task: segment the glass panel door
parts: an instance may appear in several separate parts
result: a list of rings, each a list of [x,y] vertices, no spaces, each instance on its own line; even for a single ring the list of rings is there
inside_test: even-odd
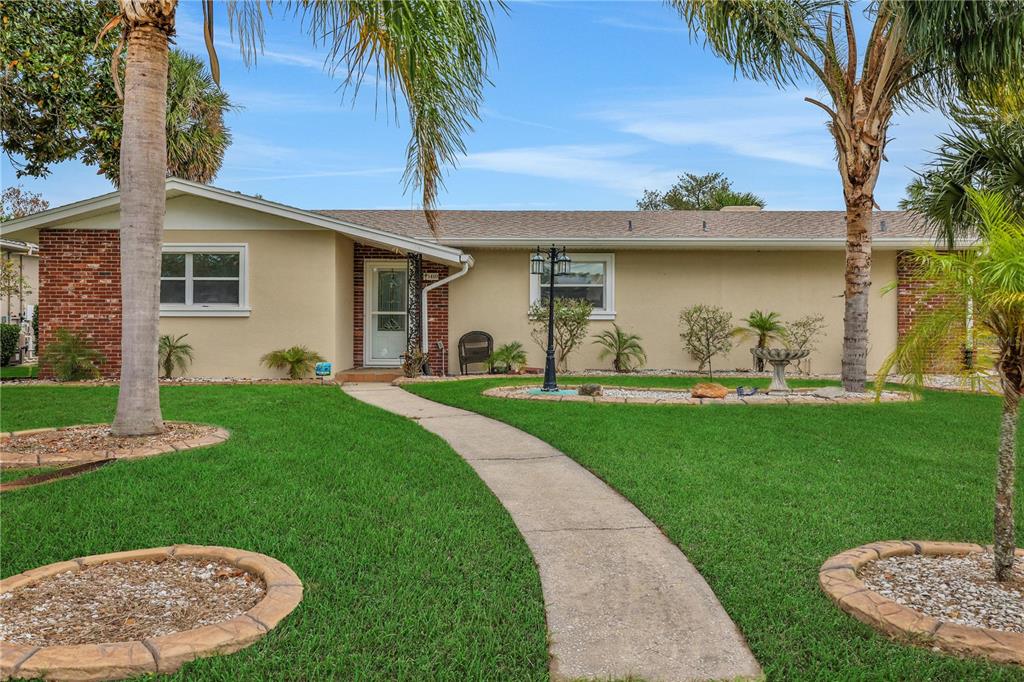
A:
[[[406,270],[404,264],[399,267],[376,267],[372,269],[369,318],[370,326],[370,361],[399,361],[406,348],[407,301]]]

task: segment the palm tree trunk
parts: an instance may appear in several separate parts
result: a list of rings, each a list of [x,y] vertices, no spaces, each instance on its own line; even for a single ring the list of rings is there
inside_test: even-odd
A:
[[[128,45],[125,76],[123,130],[121,148],[120,250],[122,305],[122,362],[119,397],[113,432],[118,435],[147,435],[161,432],[163,428],[159,399],[158,361],[159,283],[163,226],[165,214],[166,138],[165,119],[168,64],[168,35],[173,29],[175,0],[120,0]]]
[[[847,231],[845,285],[844,335],[842,357],[842,381],[844,389],[851,392],[863,392],[865,389],[867,366],[869,292],[871,283],[871,216],[873,201],[870,194],[855,189],[852,197],[848,196],[846,212]]]
[[[1006,581],[1012,577],[1015,554],[1015,536],[1013,504],[1016,462],[1017,433],[1019,418],[1019,405],[1024,379],[1021,375],[1022,360],[1019,353],[1004,353],[1000,359],[1001,380],[1004,394],[997,468],[994,526],[994,559],[995,577],[997,581]]]

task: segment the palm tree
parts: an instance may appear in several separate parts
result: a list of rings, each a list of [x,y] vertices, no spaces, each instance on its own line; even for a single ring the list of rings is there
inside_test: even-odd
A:
[[[973,343],[987,354],[977,362],[993,365],[999,379],[1003,398],[997,471],[994,533],[995,577],[1002,582],[1012,576],[1015,547],[1013,502],[1019,406],[1024,384],[1024,216],[1003,195],[967,189],[967,195],[983,229],[984,237],[977,248],[958,252],[918,251],[916,257],[924,275],[935,283],[921,309],[926,311],[878,371],[877,391],[882,391],[885,378],[893,368],[909,374],[915,387],[919,388],[931,358]]]
[[[828,127],[835,143],[846,208],[845,302],[842,377],[845,390],[862,392],[866,379],[868,312],[871,265],[871,219],[875,190],[894,110],[953,102],[959,97],[983,94],[1021,82],[1020,65],[1024,60],[1024,4],[1017,0],[946,0],[942,2],[916,2],[909,0],[879,0],[866,5],[865,14],[873,23],[861,58],[851,0],[670,0],[694,32],[701,31],[713,52],[733,64],[737,73],[781,87],[794,86],[810,78],[827,93],[828,103],[808,97],[807,101],[821,108],[828,116]]]
[[[186,371],[188,364],[193,360],[193,347],[182,340],[189,334],[183,334],[176,337],[172,335],[161,335],[159,339],[159,347],[158,351],[160,364],[164,371],[164,377],[170,379],[176,368],[182,372]]]
[[[494,42],[491,18],[494,4],[462,0],[452,2],[351,0],[302,1],[294,4],[294,11],[316,42],[323,41],[328,49],[326,64],[332,71],[343,67],[355,92],[371,69],[394,101],[399,92],[408,105],[412,135],[407,151],[406,185],[420,188],[428,220],[436,228],[433,210],[444,166],[451,165],[464,150],[463,137],[477,116]],[[157,372],[158,311],[160,255],[165,207],[166,112],[169,37],[174,33],[177,0],[118,0],[121,12],[103,30],[121,26],[121,43],[126,46],[123,131],[121,142],[120,246],[122,281],[122,354],[121,385],[113,431],[119,435],[145,435],[162,431]],[[264,36],[260,2],[237,2],[229,5],[229,14],[246,58],[254,59]],[[204,32],[214,81],[219,83],[219,68],[213,48],[213,0],[203,0]]]
[[[776,312],[763,312],[759,310],[753,310],[747,318],[743,318],[744,326],[736,327],[731,334],[743,338],[756,338],[756,348],[761,349],[766,348],[769,341],[780,340],[785,330],[780,318],[780,314]],[[764,359],[754,356],[755,371],[764,371]]]
[[[324,362],[324,358],[317,352],[305,346],[296,345],[286,349],[279,349],[266,354],[261,358],[261,362],[270,368],[287,370],[290,379],[300,379],[307,375],[314,370],[316,363]]]
[[[923,217],[928,224],[951,249],[959,239],[969,239],[981,227],[967,191],[970,187],[999,192],[1020,211],[1024,213],[1024,112],[1007,113],[999,107],[976,105],[954,110],[955,125],[949,133],[939,136],[940,145],[927,169],[907,187],[907,199],[901,201],[900,208],[911,210]]]
[[[640,336],[623,331],[617,324],[613,323],[613,329],[604,331],[594,337],[594,343],[602,347],[599,353],[600,360],[611,356],[613,367],[616,372],[625,372],[642,365],[646,362],[646,355],[640,343],[642,340]]]

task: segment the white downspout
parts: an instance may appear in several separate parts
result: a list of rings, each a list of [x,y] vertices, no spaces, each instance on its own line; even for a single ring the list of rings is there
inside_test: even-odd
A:
[[[436,282],[431,283],[423,288],[421,294],[421,310],[422,314],[421,329],[421,340],[422,350],[425,355],[429,355],[429,336],[427,296],[430,291],[449,283],[465,275],[474,264],[473,257],[467,254],[463,254],[460,258],[462,262],[462,266],[461,270],[448,276]],[[446,346],[445,353],[448,350]]]

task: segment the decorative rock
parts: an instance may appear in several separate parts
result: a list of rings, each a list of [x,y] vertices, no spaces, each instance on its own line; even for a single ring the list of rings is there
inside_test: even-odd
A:
[[[698,383],[691,389],[691,396],[694,398],[702,398],[723,399],[731,393],[728,388],[717,383]]]
[[[815,397],[833,399],[844,397],[846,394],[845,390],[841,387],[835,386],[828,386],[815,389],[812,393]]]
[[[578,387],[579,395],[586,396],[598,396],[602,395],[602,386],[599,384],[584,384]]]

